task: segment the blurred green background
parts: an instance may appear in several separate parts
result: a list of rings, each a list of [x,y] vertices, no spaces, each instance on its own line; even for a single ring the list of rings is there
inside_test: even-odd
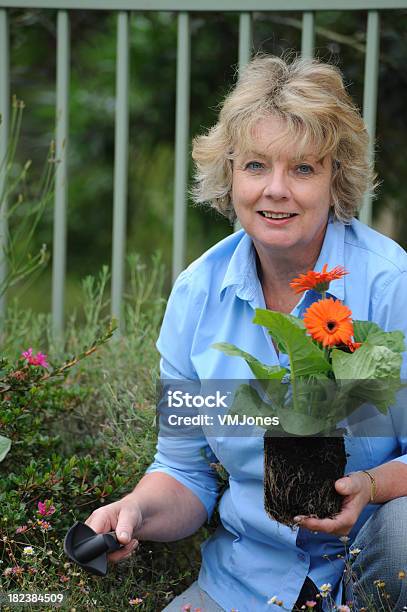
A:
[[[97,274],[103,264],[110,265],[113,189],[116,27],[116,14],[102,11],[71,11],[71,61],[67,283],[67,315],[79,301],[80,279],[89,274]],[[127,231],[127,252],[136,252],[147,259],[159,249],[167,266],[166,289],[170,287],[172,236],[177,14],[159,13],[133,13],[131,23],[130,132]],[[381,34],[377,138],[377,170],[381,181],[374,207],[374,226],[407,247],[407,208],[404,202],[404,178],[407,173],[406,93],[407,89],[405,18],[406,11],[381,11]],[[34,186],[43,169],[49,145],[55,134],[56,10],[10,10],[11,45],[11,91],[26,104],[18,153],[19,163],[32,159],[30,181]],[[191,13],[191,138],[215,122],[220,102],[235,80],[237,67],[239,14]],[[364,51],[367,15],[364,11],[316,13],[316,55],[339,66],[343,70],[350,92],[361,108],[363,95]],[[287,49],[300,50],[301,13],[253,13],[254,49],[279,55]],[[187,264],[232,230],[229,223],[214,212],[188,206]],[[27,289],[19,291],[21,302],[37,311],[50,311],[50,263]],[[37,251],[44,242],[52,252],[52,209],[51,205],[46,211],[36,232],[32,252]]]

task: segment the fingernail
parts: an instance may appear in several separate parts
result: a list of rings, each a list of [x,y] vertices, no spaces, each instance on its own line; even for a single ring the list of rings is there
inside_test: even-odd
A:
[[[129,532],[123,531],[120,534],[120,539],[125,540],[130,540],[130,537],[128,533]]]

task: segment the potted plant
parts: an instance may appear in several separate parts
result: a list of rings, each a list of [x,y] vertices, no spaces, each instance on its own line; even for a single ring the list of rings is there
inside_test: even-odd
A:
[[[344,435],[346,430],[339,425],[364,404],[372,404],[384,414],[395,401],[397,392],[401,387],[400,376],[402,353],[405,349],[404,336],[400,331],[386,332],[373,322],[352,320],[352,311],[340,301],[325,296],[331,281],[348,273],[338,266],[329,272],[326,264],[321,272],[311,271],[293,280],[291,286],[299,293],[310,289],[320,294],[320,298],[307,309],[302,320],[289,314],[257,308],[253,323],[265,326],[280,351],[289,356],[290,369],[263,364],[254,357],[229,343],[218,343],[213,346],[229,355],[244,358],[254,374],[257,384],[241,385],[234,397],[231,413],[278,417],[279,426],[264,430],[264,496],[265,508],[270,517],[286,525],[294,526],[294,516],[301,515],[331,518],[340,511],[342,498],[336,491],[333,483],[345,473],[346,459]]]

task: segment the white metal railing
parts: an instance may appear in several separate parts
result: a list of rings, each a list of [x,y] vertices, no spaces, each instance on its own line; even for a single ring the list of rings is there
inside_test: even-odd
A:
[[[112,267],[112,315],[120,320],[124,279],[126,211],[128,167],[128,136],[129,45],[130,11],[178,11],[175,162],[173,256],[172,273],[174,279],[183,268],[185,259],[189,129],[190,69],[190,13],[194,11],[241,11],[239,26],[239,68],[249,61],[252,48],[252,17],[247,11],[247,0],[201,0],[198,4],[192,0],[99,0],[29,0],[0,0],[0,113],[2,117],[2,126],[0,130],[0,159],[4,159],[7,148],[10,97],[9,86],[9,38],[8,7],[57,9],[56,146],[57,160],[53,244],[52,311],[55,332],[62,333],[64,324],[64,297],[66,254],[66,227],[68,174],[67,163],[69,128],[70,38],[69,9],[106,10],[117,12],[116,95]],[[249,7],[253,11],[303,11],[301,52],[304,56],[312,57],[314,50],[315,10],[368,10],[366,42],[363,114],[371,137],[370,155],[373,156],[376,116],[380,29],[380,9],[407,9],[407,0],[332,0],[328,3],[324,0],[252,0]],[[371,199],[367,195],[359,218],[371,224]],[[5,219],[0,218],[0,241],[6,235]],[[0,194],[4,183],[4,173],[0,172]],[[4,260],[0,264],[0,275],[5,275]]]

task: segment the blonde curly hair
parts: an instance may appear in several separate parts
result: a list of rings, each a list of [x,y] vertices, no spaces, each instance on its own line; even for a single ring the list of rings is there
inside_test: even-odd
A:
[[[196,137],[193,141],[192,157],[195,163],[195,183],[191,191],[195,203],[208,203],[231,221],[237,219],[231,198],[233,158],[241,151],[250,148],[254,127],[259,121],[272,115],[282,120],[285,129],[280,140],[283,147],[295,140],[299,159],[311,146],[313,151],[317,151],[320,159],[330,154],[333,160],[333,170],[331,188],[331,201],[335,217],[347,224],[361,206],[363,195],[368,191],[373,192],[375,175],[368,157],[368,134],[359,111],[346,90],[340,70],[336,67],[318,60],[297,58],[290,60],[263,54],[255,57],[243,70],[236,85],[226,97],[221,108],[218,122],[205,134]]]

